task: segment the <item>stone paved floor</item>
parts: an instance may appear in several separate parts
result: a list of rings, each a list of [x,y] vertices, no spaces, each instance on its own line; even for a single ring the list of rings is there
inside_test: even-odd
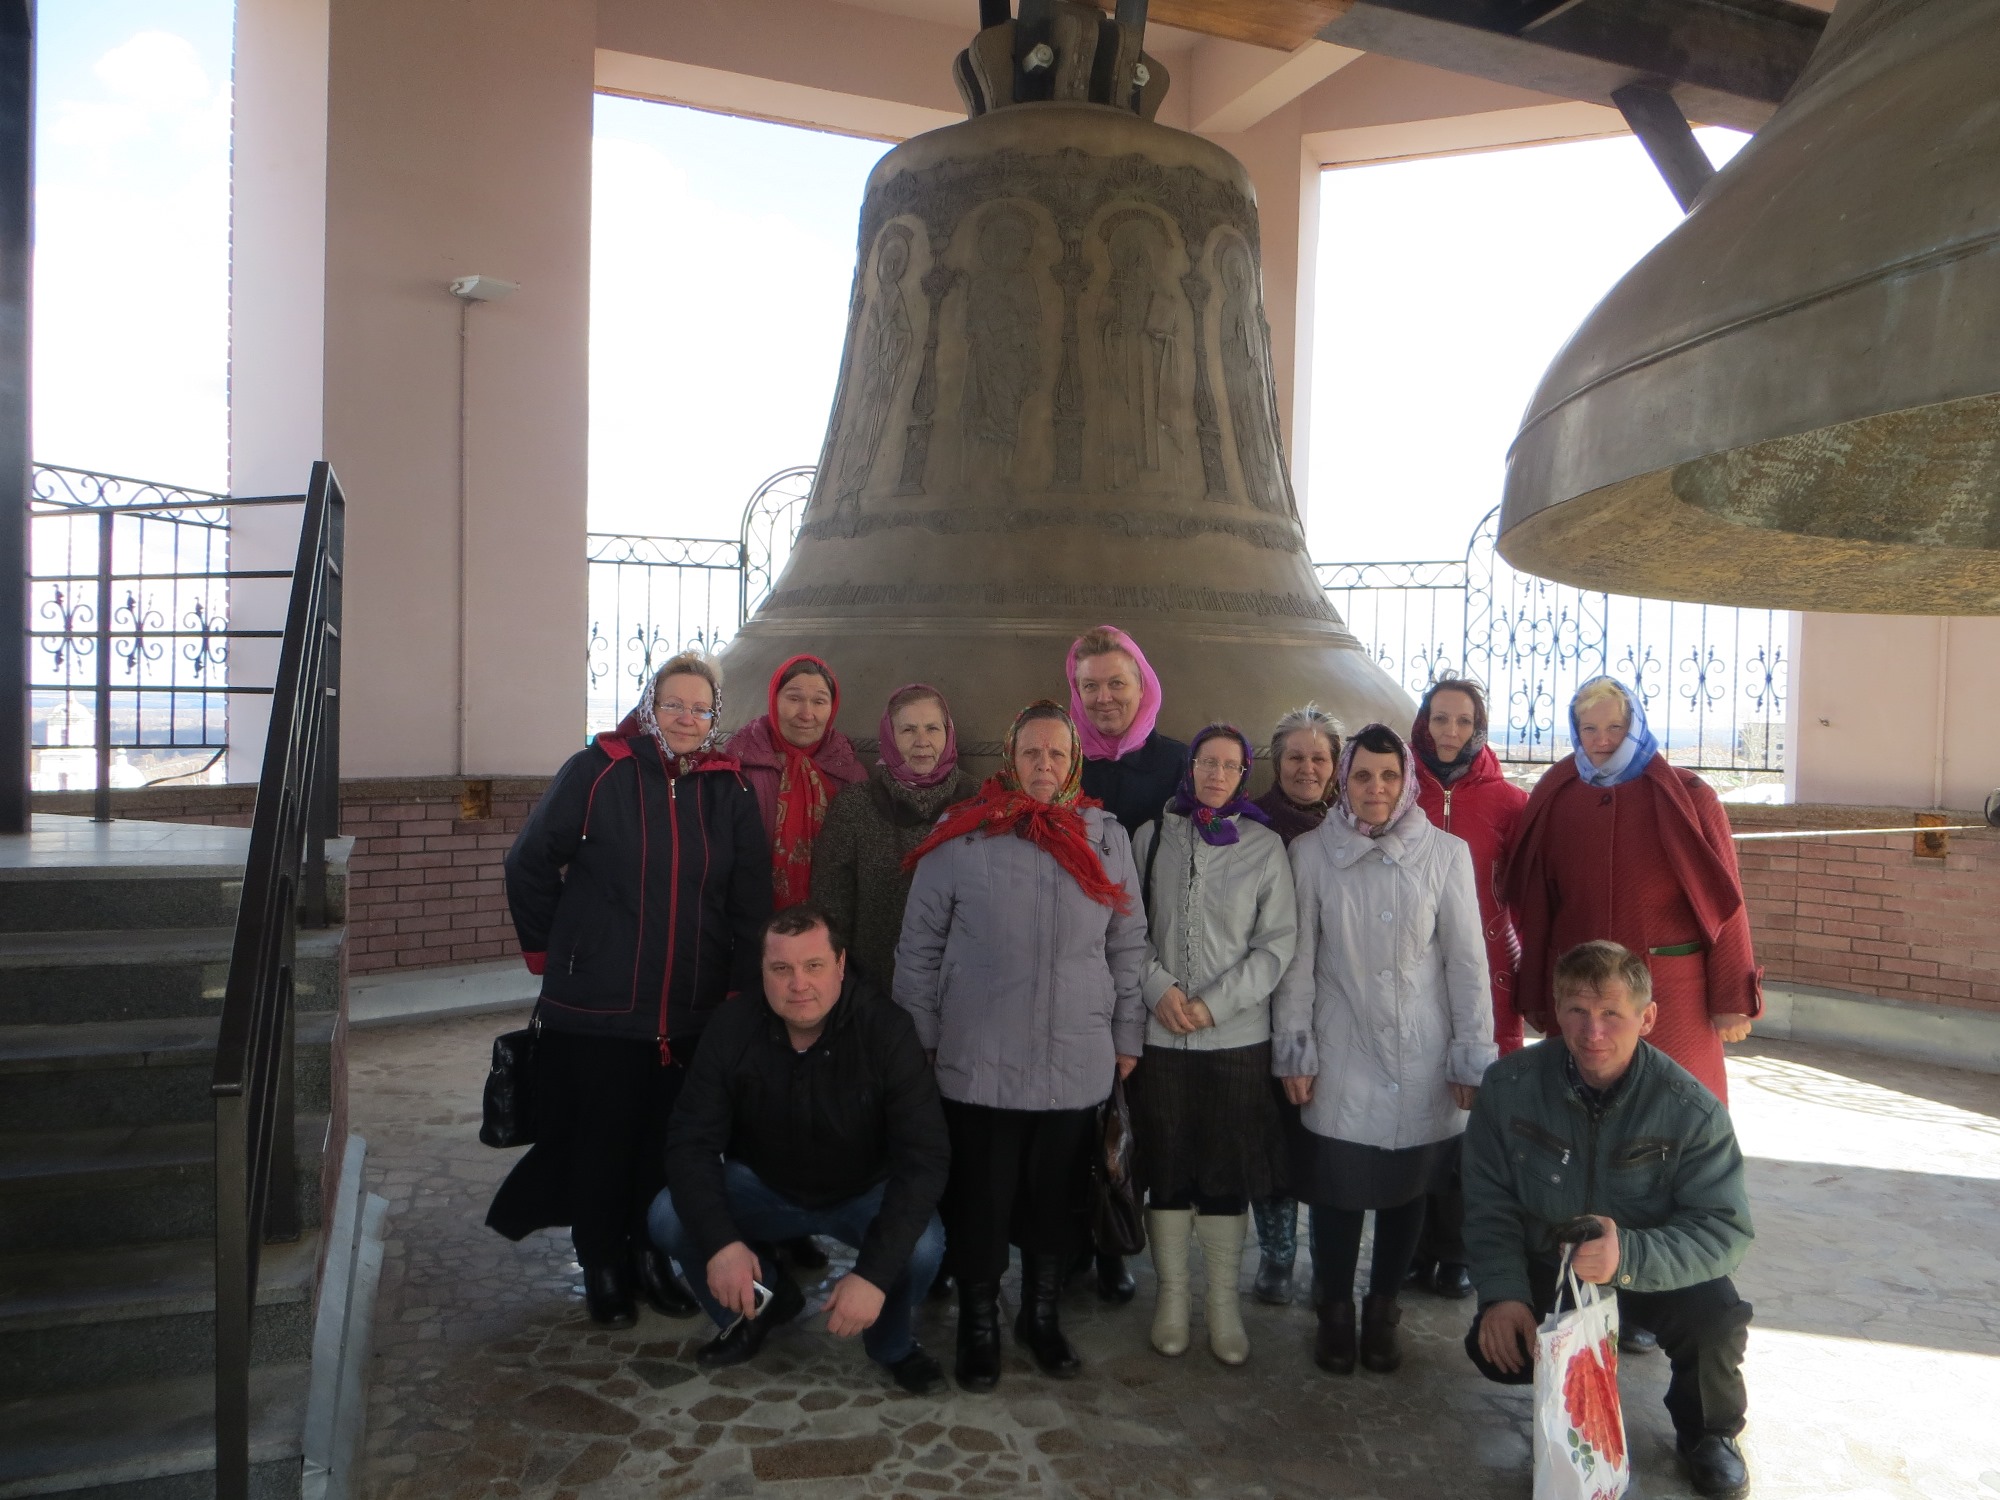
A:
[[[1478,1381],[1459,1350],[1469,1306],[1405,1298],[1406,1365],[1396,1376],[1325,1377],[1310,1364],[1310,1313],[1246,1304],[1254,1357],[1231,1372],[1196,1350],[1172,1362],[1147,1347],[1149,1275],[1133,1308],[1105,1309],[1079,1290],[1064,1317],[1088,1365],[1078,1382],[1042,1379],[1015,1349],[995,1395],[916,1399],[895,1391],[852,1343],[832,1339],[812,1317],[777,1332],[754,1364],[704,1377],[688,1360],[707,1327],[644,1313],[636,1330],[607,1335],[585,1319],[566,1235],[539,1234],[514,1247],[482,1227],[487,1199],[514,1156],[481,1148],[474,1135],[490,1037],[511,1022],[492,1015],[357,1032],[351,1042],[352,1125],[369,1139],[370,1186],[393,1204],[376,1328],[364,1493],[371,1500],[411,1497],[938,1496],[1528,1497],[1528,1397]],[[1753,1411],[1746,1442],[1759,1495],[2000,1499],[2000,1079],[1814,1048],[1751,1042],[1730,1062],[1736,1117],[1751,1168],[1758,1241],[1739,1281],[1758,1309],[1748,1359]],[[1663,1411],[1664,1360],[1627,1360],[1622,1376],[1637,1496],[1684,1496]],[[949,1362],[950,1309],[932,1306],[921,1336]]]

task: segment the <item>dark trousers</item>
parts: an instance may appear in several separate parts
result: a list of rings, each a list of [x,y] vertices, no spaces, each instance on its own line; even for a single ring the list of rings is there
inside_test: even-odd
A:
[[[741,1238],[753,1246],[821,1234],[857,1249],[879,1215],[886,1184],[880,1184],[853,1198],[822,1208],[809,1208],[781,1196],[743,1162],[727,1161],[724,1166],[724,1184],[730,1212]],[[899,1278],[886,1289],[881,1313],[862,1336],[866,1352],[877,1362],[893,1365],[917,1347],[913,1332],[914,1314],[934,1279],[944,1248],[944,1230],[934,1214]],[[648,1227],[655,1243],[678,1263],[689,1287],[720,1330],[728,1328],[735,1318],[711,1295],[700,1250],[684,1227],[669,1192],[661,1192],[652,1205]],[[760,1248],[758,1281],[770,1288],[782,1271]]]
[[[1671,1377],[1664,1404],[1682,1440],[1694,1442],[1709,1433],[1734,1438],[1744,1428],[1747,1396],[1742,1367],[1753,1306],[1740,1298],[1730,1278],[1724,1277],[1669,1291],[1654,1293],[1618,1292],[1621,1328],[1637,1327],[1653,1332],[1671,1364]],[[1483,1376],[1503,1384],[1532,1384],[1532,1365],[1510,1375],[1486,1361],[1477,1341],[1486,1308],[1482,1307],[1465,1340],[1466,1351]],[[1536,1319],[1544,1320],[1555,1303],[1557,1267],[1531,1260],[1530,1273]]]
[[[1454,1139],[1450,1145],[1448,1159],[1441,1163],[1439,1173],[1425,1199],[1425,1214],[1422,1232],[1415,1250],[1414,1264],[1425,1266],[1442,1263],[1464,1265],[1468,1258],[1463,1242],[1464,1199],[1460,1169],[1460,1139]]]
[[[632,1242],[645,1240],[647,1211],[665,1183],[664,1147],[668,1125],[685,1073],[684,1061],[663,1067],[656,1041],[566,1034],[544,1026],[537,1048],[537,1086],[546,1091],[552,1082],[563,1117],[552,1130],[561,1158],[554,1166],[566,1176],[572,1238],[579,1262],[585,1266],[622,1264]]]
[[[947,1100],[942,1101],[951,1147],[950,1176],[940,1208],[947,1236],[947,1263],[960,1282],[997,1282],[1007,1270],[1010,1240],[1026,1254],[1059,1257],[1067,1267],[1085,1248],[1090,1185],[1089,1147],[1096,1125],[1096,1109],[1013,1112]]]

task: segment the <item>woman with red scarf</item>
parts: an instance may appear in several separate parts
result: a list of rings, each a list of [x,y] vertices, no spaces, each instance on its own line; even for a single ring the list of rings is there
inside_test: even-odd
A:
[[[1659,1017],[1648,1040],[1728,1105],[1723,1044],[1747,1036],[1763,1002],[1728,819],[1714,791],[1694,773],[1674,768],[1660,752],[1637,694],[1615,679],[1599,677],[1581,686],[1569,709],[1576,754],[1547,771],[1532,793],[1507,875],[1506,898],[1517,918],[1523,947],[1518,1004],[1542,1032],[1554,1031],[1552,976],[1557,958],[1582,942],[1605,938],[1646,957]]]
[[[769,683],[767,713],[736,730],[726,745],[755,794],[770,843],[774,910],[783,910],[810,897],[813,849],[834,795],[867,777],[850,740],[833,726],[839,709],[839,686],[825,661],[803,653],[782,662]]]
[[[1415,753],[1419,805],[1434,825],[1464,841],[1471,851],[1491,983],[1495,1043],[1502,1057],[1523,1046],[1522,1020],[1513,1000],[1520,945],[1511,916],[1500,899],[1499,886],[1528,795],[1508,781],[1487,739],[1488,712],[1482,689],[1468,680],[1446,678],[1433,683],[1425,695],[1412,728],[1410,747]],[[1473,1293],[1462,1236],[1464,1206],[1454,1139],[1450,1161],[1428,1195],[1424,1227],[1408,1282],[1455,1301]]]
[[[906,861],[914,874],[895,962],[894,998],[911,1014],[924,1047],[933,1054],[952,1148],[951,1176],[940,1208],[947,1232],[947,1260],[961,1288],[956,1379],[968,1391],[990,1390],[1001,1376],[998,1291],[1012,1240],[1022,1247],[1022,1304],[1014,1332],[1046,1374],[1073,1378],[1081,1367],[1057,1320],[1065,1273],[1083,1247],[1091,1143],[1097,1108],[1135,1064],[1144,1046],[1146,933],[1130,842],[1115,818],[1080,792],[1081,754],[1075,727],[1064,709],[1045,699],[1024,710],[1007,733],[1001,771],[950,812]]]
[[[635,1289],[662,1314],[689,1317],[697,1309],[647,1235],[646,1214],[665,1181],[664,1135],[686,1071],[710,1017],[729,994],[759,986],[760,933],[770,913],[770,862],[755,802],[733,759],[714,747],[721,678],[705,657],[685,652],[664,665],[625,720],[568,760],[524,825],[505,859],[506,892],[527,965],[541,979],[535,1073],[538,1139],[498,1190],[486,1223],[513,1241],[543,1227],[570,1225],[590,1316],[603,1327],[630,1327],[636,1319]]]

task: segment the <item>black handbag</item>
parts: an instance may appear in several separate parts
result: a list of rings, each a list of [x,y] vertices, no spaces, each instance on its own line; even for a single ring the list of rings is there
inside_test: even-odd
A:
[[[1093,1247],[1102,1255],[1131,1256],[1142,1252],[1146,1244],[1143,1217],[1132,1179],[1132,1129],[1123,1080],[1118,1080],[1106,1101],[1099,1108],[1099,1133],[1092,1159],[1095,1194],[1092,1222]]]
[[[537,1137],[534,1103],[535,1061],[540,1024],[538,1015],[527,1028],[503,1033],[494,1039],[491,1066],[483,1095],[483,1115],[478,1139],[486,1146],[503,1149],[533,1144]]]

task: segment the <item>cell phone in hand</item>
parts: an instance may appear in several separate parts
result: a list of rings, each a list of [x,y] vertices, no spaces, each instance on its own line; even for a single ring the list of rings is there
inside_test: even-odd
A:
[[[753,1279],[754,1307],[753,1318],[762,1314],[768,1306],[773,1296],[770,1289]],[[740,1313],[723,1331],[723,1337],[734,1331],[736,1327],[745,1320]]]

